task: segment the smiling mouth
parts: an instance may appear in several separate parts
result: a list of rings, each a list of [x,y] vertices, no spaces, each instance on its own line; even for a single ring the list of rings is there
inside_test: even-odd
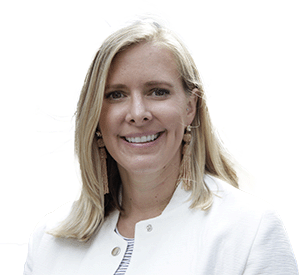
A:
[[[138,137],[123,137],[127,142],[132,143],[145,143],[154,141],[164,132],[161,132],[153,135],[149,135]]]

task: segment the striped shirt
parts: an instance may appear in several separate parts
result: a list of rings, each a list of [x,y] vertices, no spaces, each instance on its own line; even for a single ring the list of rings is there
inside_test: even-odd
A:
[[[126,238],[121,235],[116,228],[115,231],[115,232],[125,240],[127,241],[127,247],[123,258],[118,268],[114,274],[115,275],[123,275],[125,274],[130,262],[133,251],[134,245],[134,238]]]

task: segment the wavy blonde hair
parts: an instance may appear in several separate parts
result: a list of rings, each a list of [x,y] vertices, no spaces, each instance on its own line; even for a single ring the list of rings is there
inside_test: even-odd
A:
[[[69,216],[56,228],[48,233],[58,237],[74,238],[80,241],[87,241],[99,229],[110,212],[115,209],[121,210],[118,200],[119,190],[121,185],[121,181],[116,163],[108,152],[107,170],[110,193],[104,196],[103,189],[99,151],[95,134],[99,122],[106,81],[111,64],[116,54],[134,45],[145,42],[156,43],[170,50],[173,54],[178,66],[178,70],[182,77],[183,85],[188,95],[196,88],[198,92],[197,111],[192,123],[191,160],[191,172],[189,178],[178,179],[190,182],[192,193],[191,198],[192,202],[191,207],[198,207],[205,211],[213,204],[213,195],[205,183],[203,178],[204,174],[209,174],[220,178],[238,188],[237,175],[230,160],[224,148],[214,132],[211,122],[202,85],[196,65],[187,49],[174,33],[155,22],[147,20],[134,23],[115,32],[106,39],[98,51],[87,73],[78,104],[76,116],[75,149],[79,161],[82,181],[82,189],[80,197],[74,204]]]

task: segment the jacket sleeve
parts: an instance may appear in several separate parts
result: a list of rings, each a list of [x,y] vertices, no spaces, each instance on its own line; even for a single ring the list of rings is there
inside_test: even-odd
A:
[[[37,259],[35,258],[38,257],[38,249],[46,229],[46,225],[45,218],[38,223],[33,232],[29,240],[27,256],[26,261],[24,266],[24,270],[23,275],[32,275],[33,273],[34,263]]]
[[[296,261],[289,241],[282,223],[280,219],[274,211],[268,211],[263,215],[250,251],[245,269],[244,275],[253,275],[257,274],[272,275],[299,275]]]
[[[23,275],[31,275],[32,273],[32,245],[31,241],[32,243],[31,239],[28,245],[28,250],[26,262],[25,262]]]

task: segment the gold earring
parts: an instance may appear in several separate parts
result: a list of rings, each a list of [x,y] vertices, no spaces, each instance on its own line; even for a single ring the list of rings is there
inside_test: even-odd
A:
[[[191,127],[189,124],[186,128],[185,135],[184,133],[183,139],[184,145],[182,150],[182,154],[183,154],[181,167],[180,178],[183,181],[185,190],[190,190],[191,188],[191,152],[190,143],[192,139],[191,131]]]
[[[103,189],[104,194],[110,193],[109,192],[108,182],[107,171],[107,167],[106,162],[107,156],[105,148],[105,145],[103,140],[102,135],[100,131],[98,131],[97,130],[96,135],[98,138],[97,142],[98,146],[100,149],[100,154],[101,170]]]

